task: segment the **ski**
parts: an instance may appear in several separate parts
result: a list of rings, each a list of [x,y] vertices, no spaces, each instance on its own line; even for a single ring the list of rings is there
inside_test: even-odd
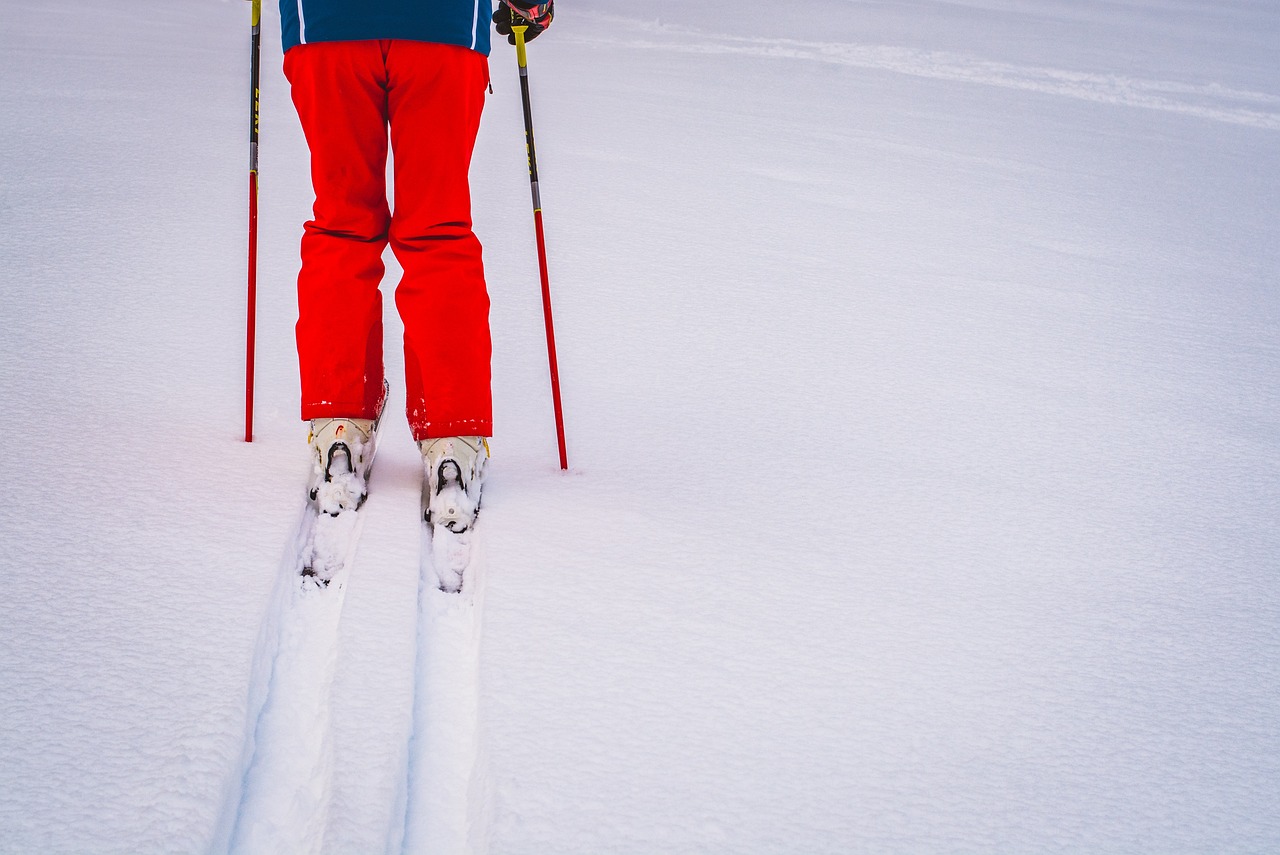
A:
[[[423,520],[423,549],[437,589],[445,593],[460,594],[469,588],[470,570],[472,564],[473,548],[477,535],[473,526],[464,532],[457,532]]]
[[[324,589],[340,577],[341,572],[349,562],[359,537],[360,525],[360,512],[352,508],[333,516],[309,506],[305,512],[299,535],[298,564],[298,575],[304,588]]]

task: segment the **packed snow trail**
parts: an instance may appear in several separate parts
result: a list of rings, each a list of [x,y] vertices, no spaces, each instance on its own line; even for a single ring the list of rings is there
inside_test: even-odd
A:
[[[1231,88],[1216,83],[1194,84],[1140,77],[1121,73],[1105,73],[995,61],[976,55],[884,45],[812,41],[785,38],[743,37],[668,26],[657,26],[629,18],[599,16],[617,30],[635,32],[635,38],[566,36],[595,47],[606,46],[663,52],[812,62],[938,80],[1025,91],[1098,103],[1141,108],[1191,116],[1205,120],[1273,130],[1280,129],[1280,96],[1269,93]]]

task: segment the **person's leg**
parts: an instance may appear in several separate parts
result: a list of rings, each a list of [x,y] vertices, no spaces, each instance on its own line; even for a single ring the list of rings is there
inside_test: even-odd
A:
[[[298,278],[299,319],[296,328],[302,391],[302,418],[374,418],[383,393],[382,305],[379,287],[385,269],[380,256],[386,245],[390,216],[386,197],[387,101],[384,43],[361,41],[316,43],[296,46],[285,54],[284,69],[311,154],[311,173],[315,193],[314,218],[306,223],[301,245],[302,268]]]
[[[394,163],[395,204],[390,227],[391,245],[405,271],[395,297],[405,328],[407,414],[414,439],[455,436],[490,436],[492,426],[489,308],[479,240],[473,234],[468,173],[488,81],[487,58],[462,47],[393,40],[387,55],[389,121]]]

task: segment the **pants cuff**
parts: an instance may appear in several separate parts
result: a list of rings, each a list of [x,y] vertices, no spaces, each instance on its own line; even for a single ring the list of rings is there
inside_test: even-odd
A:
[[[415,441],[456,436],[475,436],[492,437],[492,419],[437,421],[415,421],[410,419],[410,428]]]

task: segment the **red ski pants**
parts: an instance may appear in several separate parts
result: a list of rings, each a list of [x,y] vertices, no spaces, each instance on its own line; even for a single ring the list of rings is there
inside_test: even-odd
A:
[[[284,70],[309,148],[315,200],[312,219],[304,225],[298,286],[299,319],[296,328],[304,420],[323,417],[373,418],[383,387],[382,254],[388,242],[405,272],[394,294],[403,324],[408,419],[414,438],[492,434],[491,347],[481,245],[473,233],[468,173],[488,81],[487,58],[462,47],[398,40],[312,43],[296,46],[285,53]],[[388,128],[394,168],[394,212],[389,208],[386,183]]]

